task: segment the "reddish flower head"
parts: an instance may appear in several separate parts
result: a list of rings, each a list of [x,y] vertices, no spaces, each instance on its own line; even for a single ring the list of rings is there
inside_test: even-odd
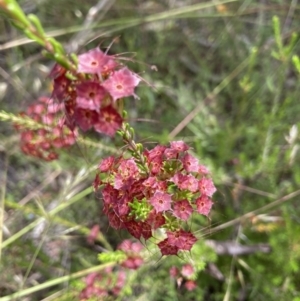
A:
[[[212,194],[215,189],[210,179],[203,178],[199,180],[204,174],[198,172],[199,168],[198,161],[191,156],[187,156],[187,145],[180,140],[171,144],[171,148],[159,145],[150,151],[146,150],[141,154],[134,153],[130,159],[125,159],[123,155],[115,159],[111,157],[102,162],[100,167],[103,189],[104,213],[110,213],[111,209],[116,214],[110,220],[110,224],[116,227],[126,228],[130,234],[139,239],[143,238],[146,240],[152,236],[153,230],[162,229],[167,232],[167,238],[157,244],[163,255],[177,255],[178,251],[190,251],[197,239],[190,231],[184,231],[184,223],[188,221],[193,213],[208,214],[212,203],[206,194]],[[99,181],[95,181],[97,186]]]

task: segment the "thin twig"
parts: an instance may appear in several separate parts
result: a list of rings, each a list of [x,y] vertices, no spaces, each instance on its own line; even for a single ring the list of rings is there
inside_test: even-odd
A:
[[[214,88],[214,89],[210,94],[206,96],[206,98],[197,105],[171,132],[168,137],[171,141],[172,140],[189,124],[202,109],[203,108],[205,103],[209,101],[211,101],[216,98],[216,97],[233,79],[239,75],[242,70],[247,67],[248,63],[249,63],[250,57],[248,57],[233,70],[218,86]]]
[[[4,157],[3,162],[3,166],[1,166],[2,172],[1,170],[0,179],[0,261],[1,263],[1,259],[2,251],[1,253],[2,248],[1,248],[3,237],[4,217],[5,202],[6,188],[7,178],[8,162],[8,158],[7,154],[3,151],[1,149],[1,153],[2,153]]]
[[[296,191],[291,193],[271,203],[261,207],[257,209],[247,213],[239,217],[227,222],[220,225],[214,228],[210,229],[208,233],[210,233],[211,234],[240,223],[244,220],[248,219],[258,214],[274,208],[290,200],[299,195],[300,195],[300,189]]]
[[[92,32],[95,26],[93,25],[99,23],[100,20],[104,17],[106,13],[114,3],[116,1],[114,0],[100,0],[97,4],[91,7],[88,12],[82,26],[82,30],[80,31],[72,37],[70,41],[66,47],[68,51],[73,52],[77,52],[79,48],[87,42],[91,37]]]

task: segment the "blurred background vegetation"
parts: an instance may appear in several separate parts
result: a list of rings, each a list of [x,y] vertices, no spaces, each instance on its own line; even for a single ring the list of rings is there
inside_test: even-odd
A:
[[[129,113],[131,125],[136,129],[137,139],[150,149],[157,143],[166,143],[171,140],[183,140],[191,146],[195,155],[209,167],[218,190],[214,197],[215,204],[210,219],[198,219],[192,227],[203,240],[190,255],[192,260],[207,263],[198,276],[196,290],[189,292],[169,280],[169,266],[183,263],[179,258],[160,259],[155,253],[141,271],[133,272],[131,280],[119,300],[285,300],[300,301],[300,219],[299,116],[300,66],[298,57],[299,51],[300,6],[298,0],[253,0],[235,1],[155,0],[78,1],[70,0],[24,0],[19,2],[26,13],[34,13],[39,17],[48,34],[56,37],[68,50],[79,53],[100,45],[104,49],[114,41],[109,50],[109,54],[119,54],[129,66],[146,80],[138,89],[139,100],[127,99],[125,106]],[[104,244],[89,245],[86,241],[87,230],[97,223],[112,248],[128,235],[114,231],[107,226],[107,221],[101,212],[99,196],[95,196],[90,187],[95,175],[95,165],[104,157],[123,146],[119,138],[111,139],[87,132],[70,151],[61,152],[59,160],[48,164],[23,155],[18,146],[19,137],[9,122],[1,122],[0,139],[1,202],[5,208],[1,221],[2,226],[0,278],[0,300],[76,300],[83,285],[80,280],[67,281],[22,297],[4,297],[59,277],[87,269],[97,264],[97,256]],[[4,18],[0,20],[0,109],[17,114],[41,95],[51,95],[50,81],[47,77],[53,63],[42,56],[40,47],[26,39]],[[237,252],[236,245],[246,252]]]

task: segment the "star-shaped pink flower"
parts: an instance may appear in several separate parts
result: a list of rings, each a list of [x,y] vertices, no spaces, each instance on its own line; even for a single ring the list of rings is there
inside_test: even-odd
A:
[[[156,211],[157,212],[161,212],[166,211],[171,209],[171,200],[172,202],[171,196],[170,194],[159,191],[157,191],[149,200],[151,204],[152,204]]]
[[[112,96],[113,100],[116,100],[124,97],[131,96],[137,97],[134,92],[135,87],[139,84],[140,80],[140,78],[126,67],[122,69],[117,71],[116,71],[111,75],[109,77],[102,85],[110,94]]]

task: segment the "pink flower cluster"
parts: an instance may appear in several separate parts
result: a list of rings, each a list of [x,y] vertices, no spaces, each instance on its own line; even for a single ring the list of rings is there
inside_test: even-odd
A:
[[[97,300],[103,300],[111,296],[116,298],[119,294],[124,286],[126,281],[126,272],[123,270],[117,271],[115,274],[110,266],[102,272],[98,273],[92,273],[88,275],[85,279],[85,288],[80,292],[79,299],[80,301],[84,301],[91,300],[91,298],[97,298]]]
[[[179,288],[183,282],[183,284],[186,289],[190,291],[194,290],[197,286],[196,282],[192,279],[197,275],[195,275],[196,273],[193,266],[189,264],[186,264],[181,267],[181,270],[174,266],[170,268],[170,274],[171,278],[173,278],[177,280],[177,284]]]
[[[155,230],[160,228],[165,230],[166,238],[158,243],[162,255],[177,255],[179,250],[190,250],[197,239],[190,231],[184,230],[183,226],[191,217],[193,212],[208,216],[213,203],[211,199],[216,189],[205,166],[199,164],[197,159],[187,152],[189,148],[183,141],[175,141],[170,143],[170,147],[158,145],[150,151],[146,150],[142,153],[143,163],[136,157],[127,159],[122,156],[116,158],[111,156],[103,160],[99,165],[99,173],[96,177],[94,183],[95,190],[102,186],[103,210],[109,220],[110,225],[116,229],[127,229],[131,235],[138,239],[144,238],[146,240],[152,237]]]
[[[132,242],[131,240],[127,239],[126,238],[118,247],[118,249],[123,251],[127,256],[125,260],[121,264],[122,267],[135,270],[139,268],[144,262],[144,261],[141,255],[141,251],[145,248],[144,247],[140,242]]]
[[[123,120],[120,114],[121,109],[119,104],[119,100],[129,96],[137,97],[134,92],[135,87],[139,84],[140,78],[126,67],[122,67],[115,59],[114,57],[102,52],[98,47],[78,56],[78,65],[76,74],[72,74],[59,65],[55,65],[50,75],[54,82],[53,91],[53,95],[60,103],[64,104],[67,124],[73,130],[77,125],[81,130],[86,131],[92,128],[96,131],[111,136],[113,136],[117,130],[121,127]]]
[[[41,128],[35,130],[29,129],[21,125],[15,124],[15,128],[21,133],[20,143],[22,151],[26,154],[48,161],[54,160],[58,158],[57,148],[66,148],[74,144],[76,140],[76,131],[72,131],[64,124],[65,120],[63,116],[63,105],[54,103],[53,99],[49,99],[48,97],[40,97],[37,102],[29,106],[26,111],[19,115],[29,117],[41,125]]]
[[[126,239],[118,245],[117,249],[123,251],[126,256],[126,259],[122,261],[119,268],[113,271],[111,267],[107,268],[102,272],[98,273],[92,273],[87,276],[85,280],[85,288],[81,291],[80,296],[81,301],[89,300],[94,297],[103,299],[109,296],[117,297],[124,286],[126,281],[126,269],[131,269],[135,270],[139,268],[144,262],[140,254],[144,247],[140,242],[134,242],[128,239]]]

